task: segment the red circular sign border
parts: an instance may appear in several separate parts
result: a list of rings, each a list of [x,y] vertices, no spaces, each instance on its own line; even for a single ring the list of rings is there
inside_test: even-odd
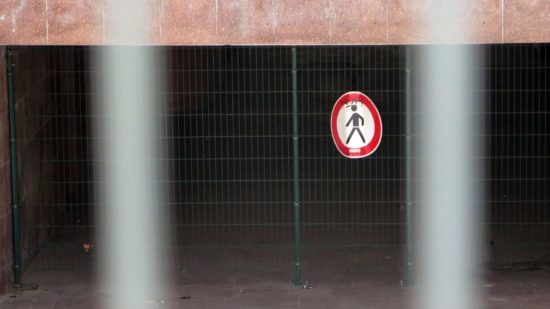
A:
[[[344,94],[338,99],[333,107],[331,115],[331,133],[336,147],[341,154],[346,157],[356,159],[365,157],[371,155],[380,145],[382,137],[382,123],[380,113],[370,98],[361,92],[354,91],[352,92],[348,92]],[[350,153],[350,148],[344,145],[337,131],[337,117],[340,111],[346,103],[351,101],[359,101],[365,105],[373,116],[375,131],[372,140],[366,145],[360,148],[359,152]]]

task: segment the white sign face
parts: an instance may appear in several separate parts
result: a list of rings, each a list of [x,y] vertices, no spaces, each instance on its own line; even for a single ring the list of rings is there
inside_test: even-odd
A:
[[[380,144],[382,135],[382,124],[380,115],[374,103],[364,94],[359,92],[348,92],[340,97],[334,105],[331,116],[331,126],[332,136],[335,144],[340,153],[349,158],[360,158],[365,157],[373,153]]]

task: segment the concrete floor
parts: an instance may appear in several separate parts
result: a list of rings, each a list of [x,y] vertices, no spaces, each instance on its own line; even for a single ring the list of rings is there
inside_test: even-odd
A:
[[[164,298],[149,301],[151,308],[410,308],[415,289],[400,288],[400,275],[387,269],[352,273],[304,273],[304,278],[312,283],[314,287],[307,289],[294,287],[290,281],[292,273],[238,273],[198,274],[182,273]],[[89,274],[72,272],[36,272],[25,275],[25,282],[39,284],[37,290],[14,291],[0,298],[0,308],[75,308],[82,309],[98,307],[98,299],[108,300],[111,293],[95,285]],[[484,290],[486,295],[483,307],[488,308],[550,308],[550,270],[532,270],[530,271],[511,271],[487,272],[485,276]]]

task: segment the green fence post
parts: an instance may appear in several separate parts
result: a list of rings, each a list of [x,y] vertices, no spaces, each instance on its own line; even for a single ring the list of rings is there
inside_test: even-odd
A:
[[[20,223],[18,192],[17,165],[16,129],[15,122],[15,108],[14,95],[13,72],[14,65],[13,60],[13,52],[11,47],[7,47],[6,50],[7,75],[8,89],[8,107],[9,127],[10,149],[11,188],[12,202],[13,237],[14,271],[14,286],[17,288],[21,286],[22,275],[21,264],[21,246]]]
[[[294,182],[294,214],[295,246],[295,257],[294,280],[295,286],[301,285],[301,248],[300,225],[300,199],[299,176],[299,160],[298,127],[298,110],[297,103],[298,105],[297,92],[297,64],[296,47],[291,48],[292,60],[292,100],[293,122],[293,160]]]
[[[405,81],[406,85],[405,88],[406,92],[405,105],[406,134],[405,157],[406,190],[406,254],[407,258],[406,273],[406,279],[405,286],[410,287],[414,285],[413,270],[413,251],[412,228],[412,140],[411,107],[412,93],[411,82],[411,52],[410,47],[406,47],[406,74]]]

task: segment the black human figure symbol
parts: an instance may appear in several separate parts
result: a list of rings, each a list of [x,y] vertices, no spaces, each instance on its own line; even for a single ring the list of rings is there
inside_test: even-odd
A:
[[[361,126],[365,125],[364,124],[364,118],[361,116],[356,112],[357,108],[357,106],[352,104],[351,108],[354,113],[352,115],[346,125],[347,128],[353,121],[353,128],[349,135],[347,139],[346,144],[349,144],[349,142],[354,133],[357,131],[364,144],[365,143],[365,139],[359,128],[359,119],[361,122]]]

